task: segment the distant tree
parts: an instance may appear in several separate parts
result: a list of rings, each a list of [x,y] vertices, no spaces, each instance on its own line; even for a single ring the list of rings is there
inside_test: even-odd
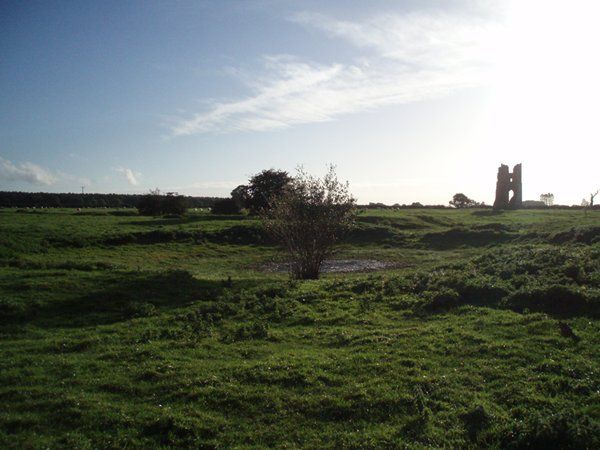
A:
[[[525,208],[533,209],[544,208],[546,207],[546,205],[543,201],[533,200],[524,200],[522,203],[522,207]]]
[[[137,207],[139,214],[149,216],[157,216],[162,214],[162,210],[160,190],[157,188],[150,191],[139,200]]]
[[[589,207],[592,208],[594,207],[594,200],[596,196],[600,191],[600,190],[598,190],[594,193],[591,193],[590,196]]]
[[[240,185],[231,191],[231,198],[235,201],[237,205],[240,210],[246,208],[250,206],[250,193],[248,185]]]
[[[475,201],[467,197],[464,193],[458,193],[453,196],[453,199],[448,203],[451,205],[457,208],[466,208],[478,206],[479,204]]]
[[[583,198],[581,202],[581,206],[585,208],[589,207],[590,205],[589,201],[587,199]]]
[[[216,214],[238,214],[242,211],[239,205],[233,198],[228,198],[224,199],[221,199],[215,202],[211,209],[211,213]]]
[[[269,208],[272,198],[282,193],[292,180],[287,171],[273,169],[264,170],[250,178],[248,188],[248,198],[247,205],[253,213],[257,213]]]
[[[188,202],[186,197],[173,192],[161,195],[160,190],[157,188],[150,191],[140,199],[137,206],[138,210],[141,215],[155,216],[164,215],[182,215],[186,213],[188,206]]]
[[[167,193],[167,195],[161,198],[161,213],[168,215],[183,215],[187,212],[188,206],[187,198],[183,196],[176,193]]]
[[[551,193],[547,193],[545,194],[541,194],[540,197],[540,201],[545,202],[543,203],[547,206],[552,206],[554,201],[554,195]]]
[[[287,251],[291,259],[291,275],[296,278],[305,279],[318,279],[323,263],[332,253],[336,243],[353,223],[356,212],[356,203],[348,189],[348,183],[339,182],[332,165],[327,173],[322,179],[309,176],[300,168],[298,175],[286,184],[282,191],[272,197],[269,202],[270,208],[263,209],[261,215],[265,228]]]

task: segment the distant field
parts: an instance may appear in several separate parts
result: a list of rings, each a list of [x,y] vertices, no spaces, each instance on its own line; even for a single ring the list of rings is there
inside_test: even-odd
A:
[[[268,265],[286,260],[253,219],[243,216],[214,216],[201,211],[182,218],[143,218],[131,210],[3,210],[0,218],[0,448],[210,448],[237,447],[318,448],[477,447],[514,448],[600,448],[600,211],[530,210],[495,213],[490,210],[366,210],[359,215],[357,227],[344,241],[336,258],[380,260],[391,263],[392,268],[370,273],[326,274],[318,281],[290,282],[286,274],[267,270]]]

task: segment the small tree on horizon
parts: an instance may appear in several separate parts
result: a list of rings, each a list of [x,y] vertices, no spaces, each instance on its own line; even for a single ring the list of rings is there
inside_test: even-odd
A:
[[[151,190],[140,199],[138,203],[137,207],[139,214],[147,216],[156,216],[162,214],[161,200],[161,196],[160,191],[158,188]]]
[[[271,199],[280,194],[292,180],[287,171],[269,169],[264,170],[250,178],[249,183],[247,187],[246,202],[245,206],[249,208],[252,213],[257,214],[270,207]]]
[[[187,212],[188,204],[186,197],[173,192],[162,195],[159,189],[151,190],[140,199],[137,206],[139,214],[149,216],[157,216],[165,214],[170,215],[183,215]]]
[[[335,244],[341,239],[353,223],[356,212],[356,201],[349,192],[349,184],[338,181],[334,166],[330,166],[328,173],[321,179],[307,174],[303,169],[298,169],[298,175],[292,179],[283,191],[271,199],[270,208],[262,210],[261,217],[268,233],[285,248],[291,260],[290,272],[292,277],[302,279],[318,279],[324,261],[333,253]]]
[[[239,185],[231,191],[231,198],[236,204],[239,209],[248,208],[250,204],[250,196],[249,187],[246,185]]]
[[[188,206],[188,201],[186,197],[174,192],[170,192],[161,198],[161,213],[163,214],[181,216],[187,213]]]
[[[598,190],[595,192],[590,194],[590,196],[589,207],[592,208],[594,207],[594,200],[597,195],[600,191],[600,190]]]
[[[453,196],[453,199],[448,203],[451,205],[457,208],[465,208],[477,206],[478,204],[477,202],[467,197],[464,193],[458,193]]]
[[[550,193],[540,194],[540,201],[545,202],[543,203],[547,206],[552,206],[554,201],[554,194]]]

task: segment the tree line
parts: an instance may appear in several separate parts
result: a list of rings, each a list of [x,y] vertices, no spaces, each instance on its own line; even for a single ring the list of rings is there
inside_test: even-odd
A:
[[[19,192],[15,191],[0,191],[0,207],[29,208],[35,207],[58,208],[118,208],[122,207],[133,208],[137,208],[141,200],[147,195],[143,194],[132,194],[70,193]],[[205,208],[212,207],[219,198],[215,197],[206,197],[178,196],[185,200],[186,207],[193,208]]]

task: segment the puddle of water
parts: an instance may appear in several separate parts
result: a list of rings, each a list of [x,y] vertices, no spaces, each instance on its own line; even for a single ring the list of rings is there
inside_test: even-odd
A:
[[[343,273],[381,270],[397,266],[399,264],[389,261],[384,261],[368,259],[354,259],[350,260],[326,260],[323,264],[321,271],[327,273]],[[278,272],[288,272],[290,268],[290,263],[286,262],[281,262],[279,263],[271,263],[265,266],[267,271]]]

